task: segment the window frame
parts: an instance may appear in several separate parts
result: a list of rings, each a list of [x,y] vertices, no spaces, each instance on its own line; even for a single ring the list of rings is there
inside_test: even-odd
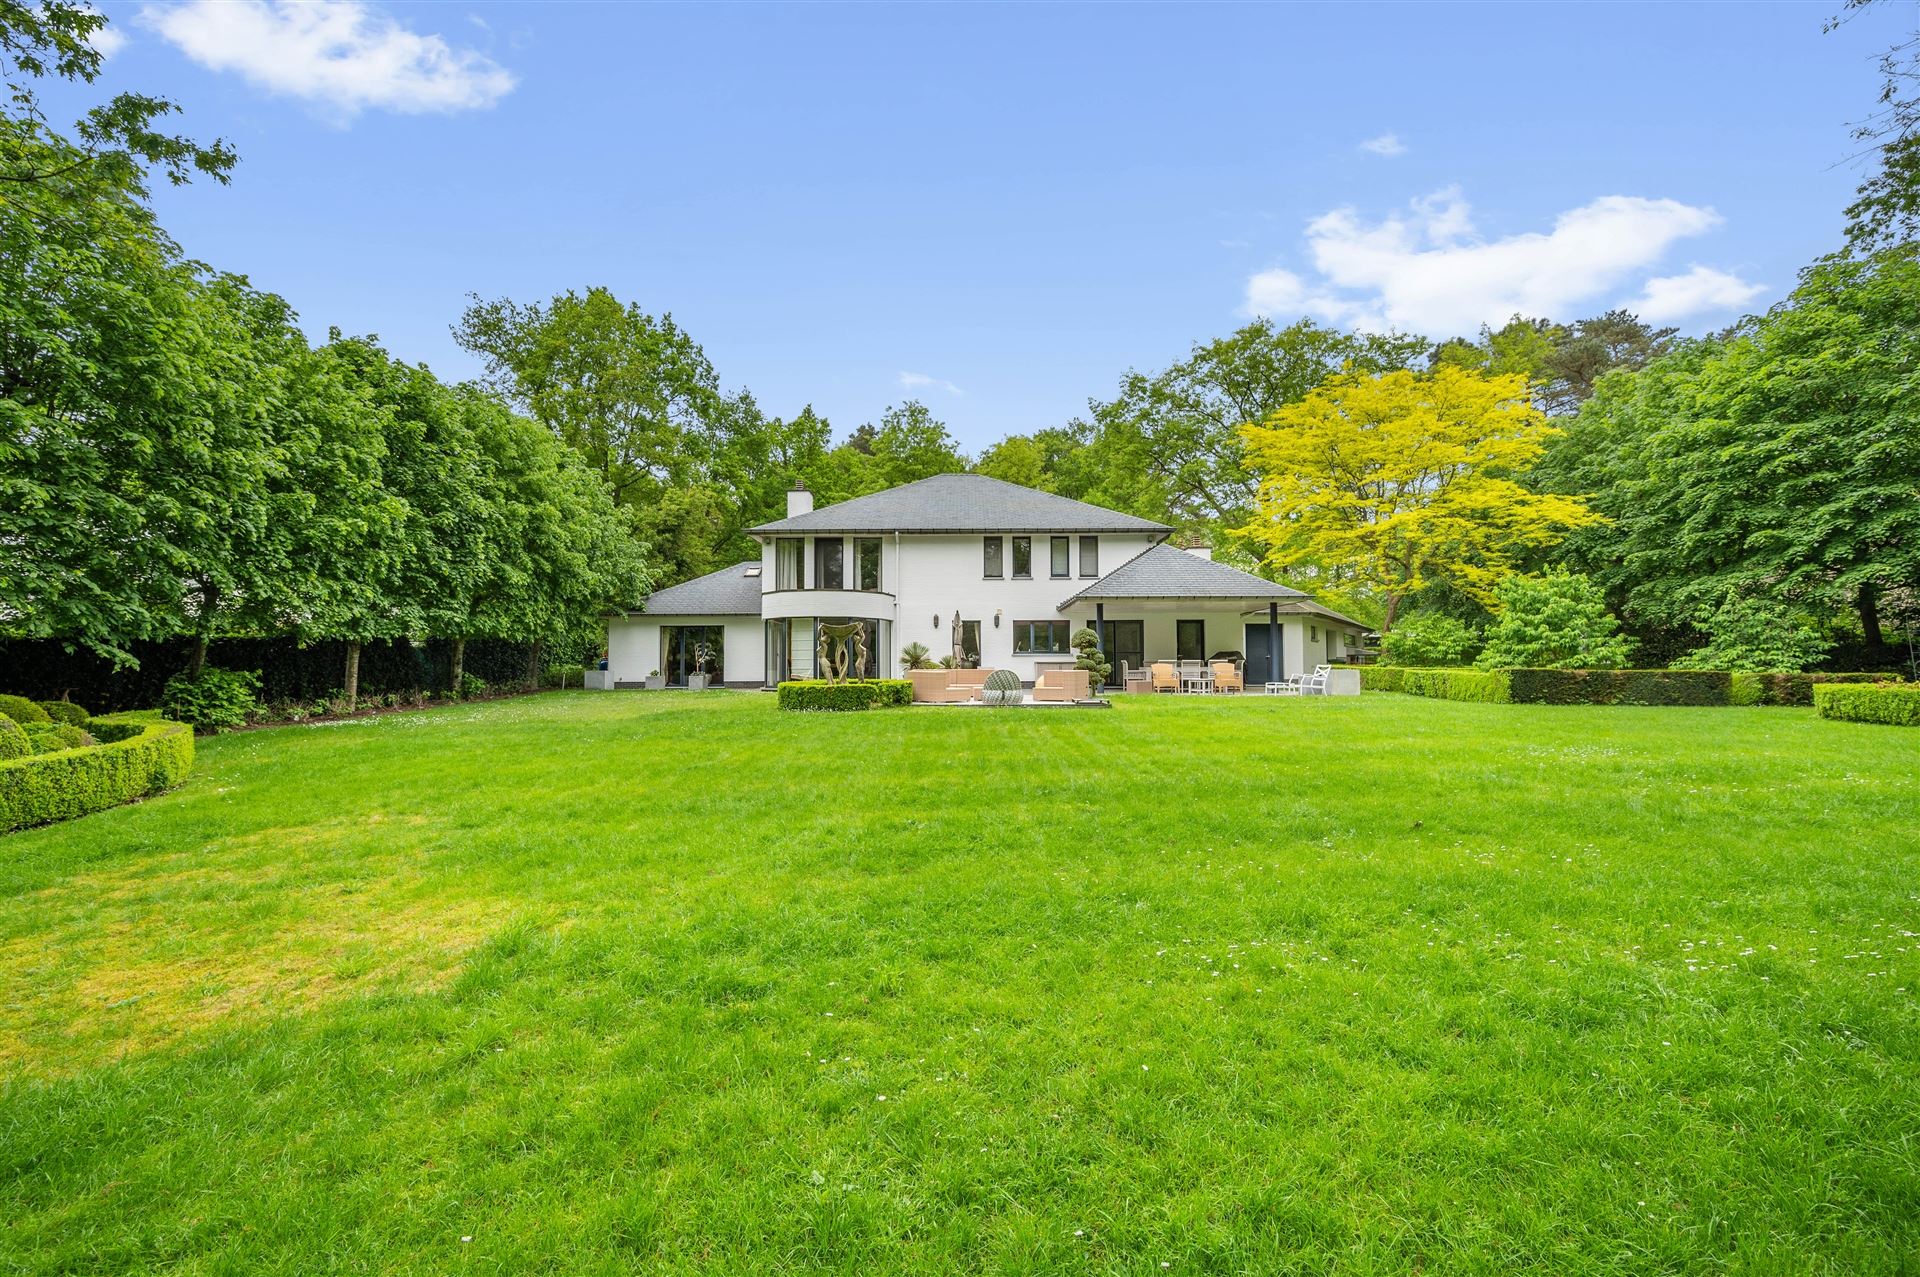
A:
[[[1032,539],[1030,535],[1022,536],[1017,535],[1012,537],[1012,563],[1011,578],[1017,580],[1032,580]],[[1024,557],[1026,566],[1022,571],[1021,562]]]
[[[990,536],[983,538],[983,579],[997,580],[1004,579],[1006,562],[1005,538],[1001,536]]]
[[[853,541],[853,578],[856,590],[877,592],[883,589],[883,539],[876,537],[855,537]],[[866,585],[863,554],[870,548],[872,552],[873,585]]]
[[[845,539],[837,537],[817,537],[814,543],[814,588],[821,590],[842,590],[846,588],[846,554]],[[828,583],[828,566],[830,561],[838,580],[832,583]],[[828,545],[836,548],[831,556],[821,553]]]
[[[1049,538],[1050,572],[1050,579],[1068,579],[1071,575],[1071,538],[1064,535],[1054,535]]]
[[[1100,575],[1099,566],[1099,537],[1095,535],[1081,535],[1079,539],[1079,577],[1084,578],[1096,578]]]
[[[1070,620],[1017,620],[1012,622],[1013,651],[1017,655],[1046,656],[1061,656],[1071,654],[1070,642],[1072,626]],[[1033,645],[1035,636],[1043,626],[1048,631],[1050,643],[1058,635],[1058,646],[1038,647]]]
[[[780,590],[804,589],[806,578],[806,538],[775,538],[775,589]],[[786,571],[787,564],[784,555],[790,547],[796,551],[793,575],[789,577]]]

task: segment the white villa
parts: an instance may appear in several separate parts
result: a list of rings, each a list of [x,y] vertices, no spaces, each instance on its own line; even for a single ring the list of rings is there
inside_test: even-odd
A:
[[[1028,684],[1050,669],[1072,667],[1069,635],[1083,626],[1100,633],[1118,682],[1121,663],[1136,671],[1151,661],[1243,656],[1248,686],[1300,675],[1359,649],[1365,627],[1298,592],[1166,543],[1173,529],[1146,519],[975,474],[945,474],[817,509],[805,488],[788,493],[788,517],[749,530],[761,547],[760,557],[654,593],[641,608],[609,619],[607,683],[620,688],[644,686],[650,677],[681,687],[698,667],[695,651],[704,644],[713,681],[734,687],[759,687],[816,676],[814,638],[819,621],[866,623],[867,676],[898,677],[902,647],[918,641],[936,661],[951,653],[971,666],[1012,669]]]

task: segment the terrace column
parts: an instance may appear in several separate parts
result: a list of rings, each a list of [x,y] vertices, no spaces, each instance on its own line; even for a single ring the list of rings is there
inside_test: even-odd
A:
[[[1267,681],[1278,681],[1284,677],[1280,664],[1279,629],[1277,602],[1269,601],[1269,671]]]

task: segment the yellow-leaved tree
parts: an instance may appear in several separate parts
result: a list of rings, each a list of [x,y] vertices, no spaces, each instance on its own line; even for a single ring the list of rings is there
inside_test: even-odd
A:
[[[1241,429],[1249,462],[1258,479],[1257,517],[1243,532],[1263,549],[1266,562],[1284,576],[1309,577],[1321,587],[1373,596],[1384,610],[1383,630],[1391,628],[1405,598],[1431,582],[1445,581],[1488,603],[1498,582],[1518,570],[1518,556],[1602,519],[1577,497],[1532,492],[1516,480],[1536,459],[1555,430],[1533,404],[1523,375],[1491,375],[1443,364],[1428,373],[1406,371],[1334,377],[1303,399]]]

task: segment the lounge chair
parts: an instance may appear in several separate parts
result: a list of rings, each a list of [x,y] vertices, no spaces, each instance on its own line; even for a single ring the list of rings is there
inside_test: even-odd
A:
[[[1179,676],[1173,664],[1168,662],[1161,661],[1150,664],[1151,691],[1177,693],[1180,688]]]
[[[1032,699],[1037,702],[1063,702],[1090,699],[1090,672],[1077,668],[1068,670],[1049,670],[1040,674],[1034,684]]]
[[[941,669],[908,671],[908,677],[914,686],[913,701],[921,703],[962,703],[978,699],[989,670],[981,669]]]
[[[1212,665],[1215,692],[1244,692],[1243,675],[1230,661],[1214,661]]]

